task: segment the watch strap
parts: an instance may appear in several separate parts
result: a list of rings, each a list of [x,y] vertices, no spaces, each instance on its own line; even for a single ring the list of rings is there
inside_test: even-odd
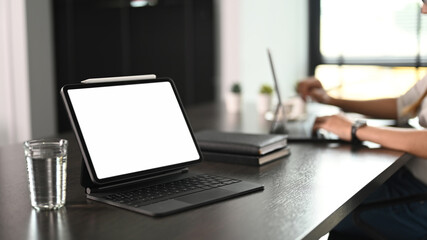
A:
[[[362,127],[366,126],[367,124],[365,120],[357,120],[352,124],[351,133],[351,143],[354,144],[361,144],[362,141],[358,138],[356,134],[357,130],[361,128]]]

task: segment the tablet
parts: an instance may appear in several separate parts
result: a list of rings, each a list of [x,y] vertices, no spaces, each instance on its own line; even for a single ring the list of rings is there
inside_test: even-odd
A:
[[[201,161],[201,154],[196,142],[173,81],[168,78],[159,78],[152,80],[144,80],[65,85],[61,90],[61,95],[83,156],[84,161],[91,179],[95,184],[102,184],[128,180],[153,175],[170,170],[182,168]]]

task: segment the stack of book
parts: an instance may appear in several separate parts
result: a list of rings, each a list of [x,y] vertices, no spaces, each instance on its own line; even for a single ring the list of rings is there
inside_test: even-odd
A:
[[[218,161],[250,165],[262,165],[287,156],[290,154],[290,150],[287,144],[287,136],[282,134],[253,134],[230,132],[226,132],[207,130],[198,132],[195,135],[196,138],[205,160],[212,161]]]

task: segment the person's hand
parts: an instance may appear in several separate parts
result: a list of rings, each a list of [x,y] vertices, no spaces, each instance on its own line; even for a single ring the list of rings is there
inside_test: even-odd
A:
[[[339,115],[326,116],[318,117],[315,122],[313,126],[313,130],[315,131],[319,129],[323,129],[332,133],[336,135],[341,139],[347,141],[351,141],[351,131],[352,123],[349,119],[342,115],[338,114]]]
[[[297,87],[297,91],[300,95],[306,102],[307,98],[308,97],[309,97],[313,100],[318,102],[328,104],[330,100],[330,97],[326,92],[323,87],[321,83],[317,78],[313,77],[310,77],[298,83]]]

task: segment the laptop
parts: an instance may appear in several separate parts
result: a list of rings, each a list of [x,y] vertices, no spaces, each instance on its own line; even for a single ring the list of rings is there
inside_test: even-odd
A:
[[[272,55],[269,49],[267,49],[267,53],[272,74],[277,98],[278,101],[271,124],[270,129],[270,133],[275,134],[288,134],[288,141],[340,141],[336,135],[321,129],[317,131],[313,131],[312,128],[317,116],[318,116],[319,112],[328,113],[329,115],[334,114],[338,112],[337,108],[332,108],[331,106],[327,106],[319,104],[315,105],[316,111],[309,110],[303,117],[298,118],[294,120],[288,120],[285,112],[283,103],[273,61]]]
[[[187,168],[202,162],[202,156],[174,84],[170,78],[142,79],[137,77],[124,80],[66,85],[61,89],[61,95],[83,156],[82,165],[81,184],[85,189],[87,198],[150,216],[164,216],[219,201],[262,190],[264,186],[231,177],[215,176],[191,173]]]

